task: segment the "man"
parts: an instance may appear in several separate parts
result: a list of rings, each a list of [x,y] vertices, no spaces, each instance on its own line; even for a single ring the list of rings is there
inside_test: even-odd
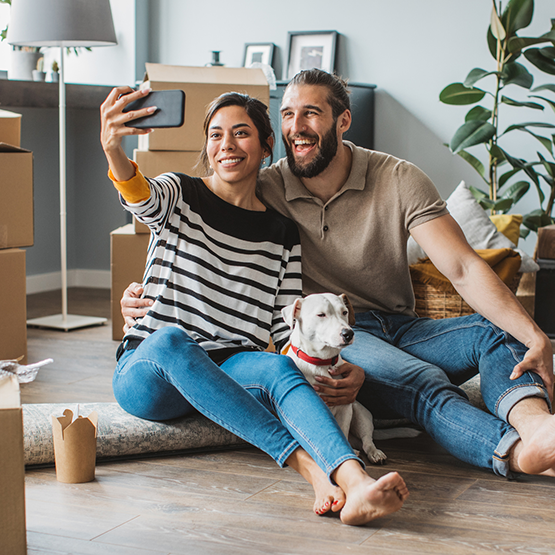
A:
[[[281,108],[283,138],[288,156],[260,173],[261,199],[268,205],[296,221],[300,231],[303,254],[303,293],[323,292],[346,293],[357,311],[356,342],[341,353],[350,364],[343,380],[322,379],[317,389],[329,406],[352,402],[356,396],[378,417],[400,415],[423,427],[436,441],[462,460],[510,478],[514,472],[555,476],[555,418],[550,414],[553,391],[553,367],[551,343],[485,262],[471,249],[427,175],[409,163],[378,152],[366,150],[341,140],[351,123],[350,103],[344,82],[318,69],[297,74],[285,90]],[[410,233],[462,296],[479,314],[457,319],[433,320],[416,318],[405,245]],[[492,415],[474,408],[458,386],[480,371],[482,395]],[[137,293],[131,287],[122,300],[123,313],[129,325],[133,318],[144,314],[146,302],[133,298]]]

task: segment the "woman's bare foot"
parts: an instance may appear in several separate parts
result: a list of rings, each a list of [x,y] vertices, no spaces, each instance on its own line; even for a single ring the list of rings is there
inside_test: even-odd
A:
[[[295,470],[311,484],[314,490],[315,496],[315,501],[313,507],[314,512],[319,515],[324,514],[331,510],[337,512],[343,508],[346,499],[343,490],[339,487],[332,485],[328,477],[323,471],[303,449],[298,448],[287,458],[286,463]]]
[[[349,459],[343,463],[332,473],[332,477],[345,493],[346,497],[346,502],[340,514],[341,522],[351,525],[361,525],[399,510],[409,495],[408,489],[404,481],[396,471],[387,474],[376,481],[370,477],[355,459]]]
[[[313,507],[314,512],[318,515],[322,515],[330,511],[336,512],[342,509],[346,500],[344,492],[338,487],[331,484],[327,476],[323,472],[313,477],[311,484],[315,493],[315,501]]]

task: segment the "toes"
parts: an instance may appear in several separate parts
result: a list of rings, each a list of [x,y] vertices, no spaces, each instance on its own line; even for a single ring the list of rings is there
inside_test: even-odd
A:
[[[315,514],[320,515],[322,515],[326,513],[331,509],[332,505],[330,501],[325,501],[324,503],[320,504],[319,503],[314,505],[314,510]]]

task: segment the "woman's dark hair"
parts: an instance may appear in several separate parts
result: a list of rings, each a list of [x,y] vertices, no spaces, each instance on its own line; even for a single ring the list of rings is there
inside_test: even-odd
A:
[[[257,99],[244,94],[232,92],[222,94],[218,97],[210,104],[203,124],[204,138],[204,144],[200,156],[199,164],[203,167],[208,175],[210,168],[207,152],[207,145],[209,128],[211,120],[220,109],[231,106],[239,106],[245,109],[247,114],[253,122],[257,130],[261,147],[270,154],[270,164],[273,159],[273,150],[269,139],[274,138],[274,134],[268,113],[268,108],[264,103]]]
[[[338,76],[319,69],[315,69],[303,70],[297,73],[288,84],[287,88],[298,85],[310,85],[323,86],[328,89],[328,101],[332,109],[332,114],[335,121],[346,110],[350,110],[350,100],[349,96],[350,92],[346,81]]]

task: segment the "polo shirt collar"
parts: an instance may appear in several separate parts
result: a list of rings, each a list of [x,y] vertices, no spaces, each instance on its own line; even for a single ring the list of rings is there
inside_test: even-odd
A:
[[[343,141],[343,144],[349,147],[352,153],[352,162],[350,174],[346,182],[334,198],[340,195],[347,190],[363,190],[366,184],[365,179],[369,162],[367,157],[350,141]],[[283,170],[284,177],[285,197],[287,202],[301,198],[314,198],[314,196],[308,191],[299,178],[293,175],[286,161]]]

